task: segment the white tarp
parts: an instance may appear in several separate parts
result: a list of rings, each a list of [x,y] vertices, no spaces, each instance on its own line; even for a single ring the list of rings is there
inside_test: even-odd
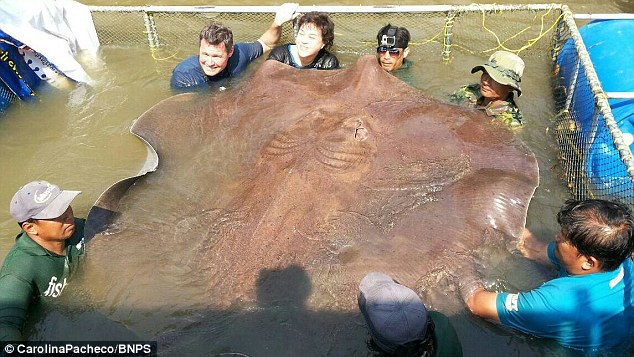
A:
[[[81,51],[96,52],[99,47],[99,43],[93,21],[88,7],[82,4],[72,0],[0,0],[0,29],[9,35],[42,55],[68,77],[79,82],[90,83],[91,79],[74,57]]]

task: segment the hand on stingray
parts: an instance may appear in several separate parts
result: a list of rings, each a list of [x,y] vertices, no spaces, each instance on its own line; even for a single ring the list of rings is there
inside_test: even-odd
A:
[[[472,257],[468,256],[469,257],[462,257],[462,262],[456,268],[455,273],[460,295],[464,303],[466,304],[469,298],[473,295],[475,291],[481,288],[485,288]]]
[[[525,228],[522,233],[522,234],[517,243],[517,249],[523,256],[527,258],[546,265],[550,265],[550,261],[547,255],[547,251],[548,243],[544,243],[531,232]]]

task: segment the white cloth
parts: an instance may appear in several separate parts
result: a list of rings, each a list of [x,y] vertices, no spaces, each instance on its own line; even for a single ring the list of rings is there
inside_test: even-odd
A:
[[[62,72],[68,77],[79,82],[90,83],[91,79],[75,58],[79,51],[87,51],[94,54],[100,46],[90,11],[87,6],[72,0],[0,0],[0,29],[12,37],[44,56]]]

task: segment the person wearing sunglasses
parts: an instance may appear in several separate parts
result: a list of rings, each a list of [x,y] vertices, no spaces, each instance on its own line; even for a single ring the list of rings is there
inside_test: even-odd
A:
[[[334,24],[327,13],[319,12],[308,12],[300,17],[297,26],[298,30],[295,44],[288,44],[274,48],[269,55],[268,60],[275,60],[294,67],[302,69],[315,69],[326,70],[339,68],[339,62],[336,56],[328,51],[332,46],[334,41]]]
[[[410,40],[410,33],[406,28],[393,26],[390,23],[379,30],[377,37],[378,46],[377,49],[377,59],[382,68],[387,71],[390,72],[403,68],[408,68],[410,64],[406,59],[409,52],[408,44]]]
[[[525,65],[522,59],[515,54],[507,51],[497,51],[491,55],[488,61],[482,65],[473,68],[470,73],[482,72],[479,83],[462,86],[451,95],[450,100],[455,103],[464,105],[482,110],[489,116],[500,120],[512,128],[521,127],[524,123],[523,115],[514,100],[513,90],[517,92],[517,97],[521,95],[521,79]]]
[[[0,273],[0,341],[22,341],[24,337],[22,333],[30,308],[37,304],[53,304],[63,292],[82,261],[85,253],[84,236],[84,220],[74,217],[70,203],[82,192],[62,190],[57,186],[46,181],[33,181],[20,188],[14,195],[10,203],[10,213],[22,230],[15,239],[15,244],[10,250],[4,260]]]

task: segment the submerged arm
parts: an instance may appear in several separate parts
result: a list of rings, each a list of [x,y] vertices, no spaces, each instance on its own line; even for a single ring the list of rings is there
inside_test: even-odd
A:
[[[22,341],[23,337],[21,331],[24,326],[29,305],[31,301],[32,290],[28,283],[12,275],[5,275],[0,280],[0,341]]]

